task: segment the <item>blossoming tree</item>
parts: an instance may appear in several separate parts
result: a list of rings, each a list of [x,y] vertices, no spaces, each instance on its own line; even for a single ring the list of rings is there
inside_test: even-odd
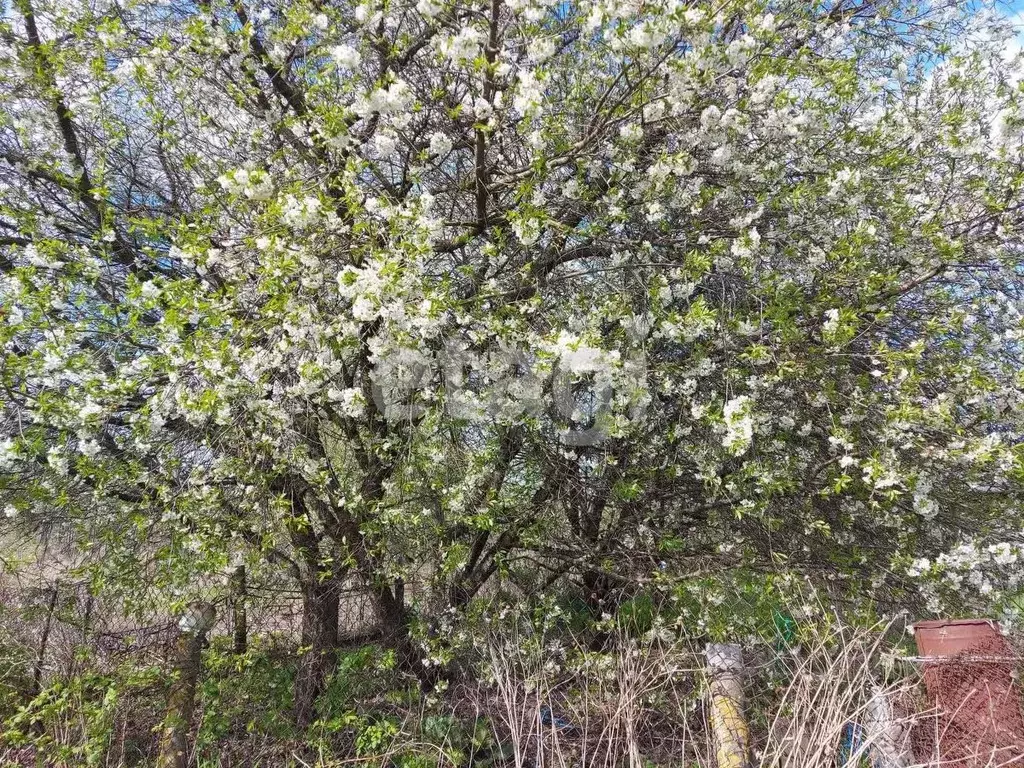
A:
[[[768,591],[805,578],[837,599],[934,608],[974,599],[1012,609],[1024,524],[1019,507],[1022,169],[1020,62],[1005,51],[1011,32],[993,8],[947,2],[637,2],[244,0],[17,0],[0,23],[0,283],[3,400],[0,481],[10,531],[65,530],[84,551],[98,587],[172,605],[234,561],[293,578],[303,594],[302,654],[295,713],[306,724],[333,664],[343,586],[364,590],[403,661],[423,665],[416,633],[446,625],[495,584],[538,591],[573,583],[598,615],[643,583],[668,592],[685,622],[712,631],[711,607],[758,584]]]

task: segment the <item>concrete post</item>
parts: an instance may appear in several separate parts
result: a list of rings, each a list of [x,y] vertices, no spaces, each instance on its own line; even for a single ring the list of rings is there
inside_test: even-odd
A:
[[[707,644],[706,654],[710,679],[710,700],[711,722],[717,749],[716,755],[718,768],[752,768],[750,753],[750,733],[743,709],[742,675],[743,671],[742,650],[739,644]]]
[[[864,723],[868,741],[873,759],[873,765],[877,768],[907,768],[913,761],[909,748],[909,729],[894,719],[888,696],[882,689],[876,688],[867,704]]]

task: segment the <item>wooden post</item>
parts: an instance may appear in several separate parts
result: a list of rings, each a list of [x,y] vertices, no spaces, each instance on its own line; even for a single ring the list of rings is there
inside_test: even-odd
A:
[[[193,605],[179,623],[180,632],[176,645],[176,676],[170,693],[161,736],[156,768],[188,768],[187,738],[195,707],[195,692],[201,668],[201,655],[207,634],[213,625],[216,613],[212,604],[201,602]]]
[[[717,748],[716,756],[718,768],[752,768],[750,756],[750,734],[743,710],[742,674],[743,670],[742,651],[738,644],[707,644],[706,654],[710,676],[710,706],[712,726]]]

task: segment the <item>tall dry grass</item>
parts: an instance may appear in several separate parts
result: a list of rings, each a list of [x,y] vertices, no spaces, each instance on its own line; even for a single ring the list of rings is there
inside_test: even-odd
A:
[[[685,766],[689,768],[716,768],[715,747],[709,725],[708,674],[702,649],[685,640],[667,639],[654,631],[639,639],[618,631],[606,651],[596,653],[581,645],[495,634],[488,643],[489,683],[478,686],[476,707],[492,716],[496,738],[511,745],[509,765],[526,768]],[[942,760],[935,745],[942,741],[943,721],[929,705],[921,683],[919,659],[906,659],[892,648],[905,629],[893,622],[857,629],[834,620],[820,630],[805,631],[799,648],[769,642],[751,643],[746,647],[745,706],[753,743],[751,765],[760,768],[835,768],[839,766],[883,768],[935,768],[954,765]],[[990,758],[980,751],[970,768],[998,768],[1024,764],[1024,754]],[[572,725],[568,729],[541,723],[544,705]],[[849,727],[858,728],[862,738],[841,752]]]

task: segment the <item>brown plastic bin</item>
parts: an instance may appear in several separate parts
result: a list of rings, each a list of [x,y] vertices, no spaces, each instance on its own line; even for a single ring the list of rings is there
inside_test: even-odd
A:
[[[925,761],[939,758],[942,765],[951,768],[981,768],[985,766],[1024,766],[1024,722],[1019,691],[1014,681],[1015,659],[996,621],[985,619],[926,621],[914,625],[915,636],[920,656],[936,659],[925,663],[924,679],[928,694],[935,708],[935,716],[924,719],[915,732],[915,751],[919,760]]]

